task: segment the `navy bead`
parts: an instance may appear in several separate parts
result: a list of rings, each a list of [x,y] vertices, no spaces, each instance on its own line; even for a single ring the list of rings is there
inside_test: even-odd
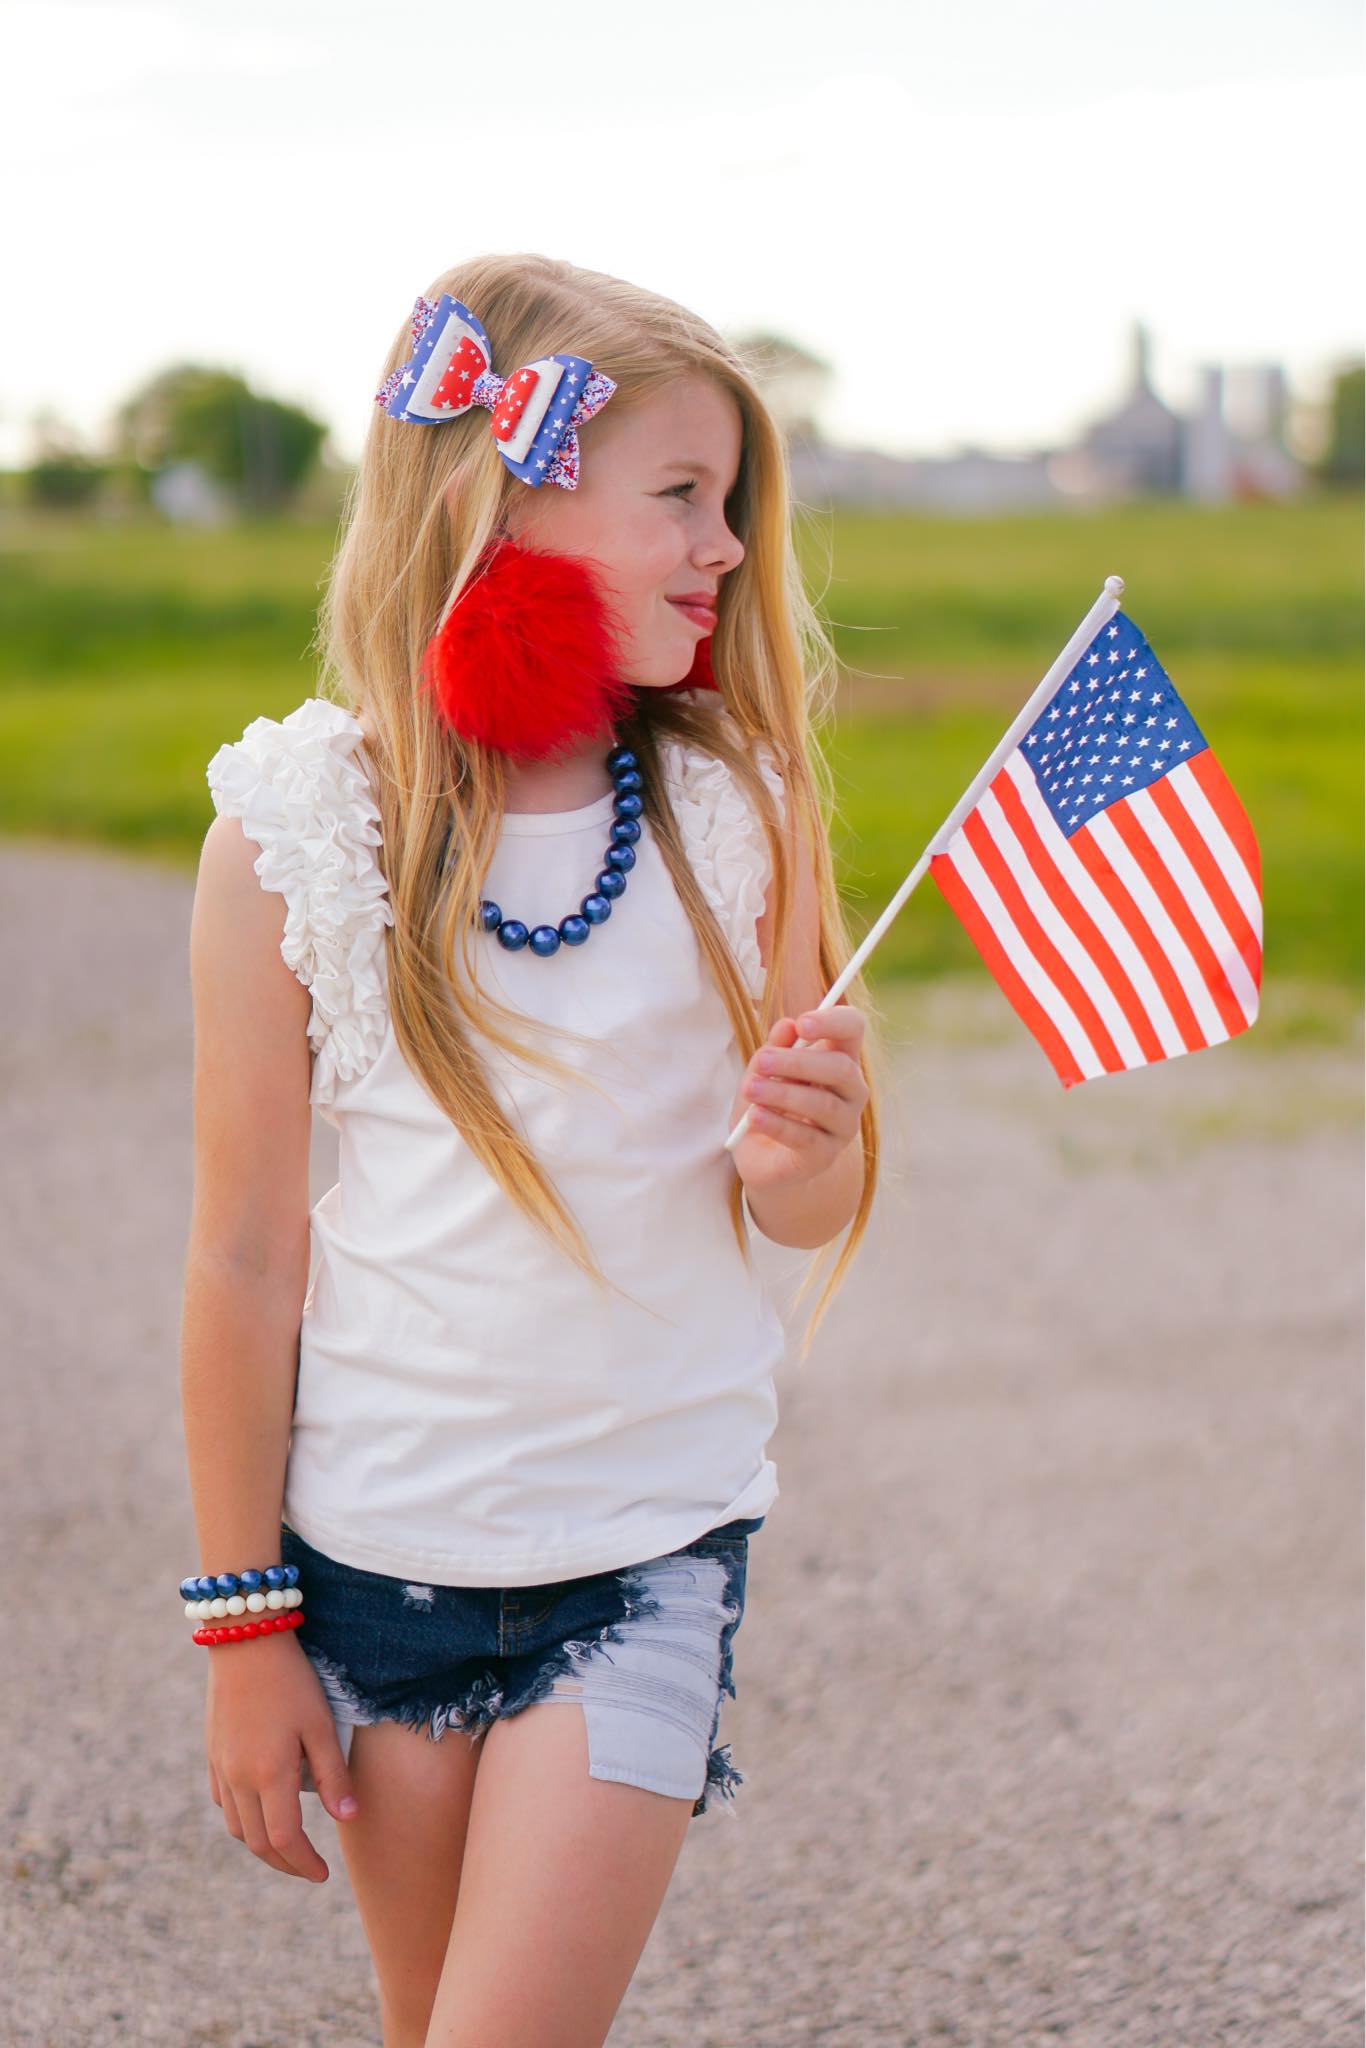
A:
[[[574,946],[585,944],[593,926],[609,919],[613,901],[624,893],[628,874],[638,859],[633,848],[642,836],[643,782],[637,754],[626,746],[616,746],[606,756],[615,791],[610,841],[593,889],[581,900],[581,913],[569,913],[557,926],[546,924],[530,929],[520,920],[505,917],[493,899],[481,899],[477,920],[484,931],[493,931],[506,950],[513,951],[526,947],[539,957],[550,957],[563,944]]]
[[[236,1574],[190,1576],[180,1583],[180,1594],[185,1600],[230,1599],[240,1594],[250,1594],[265,1588],[280,1590],[297,1585],[299,1577],[299,1566],[291,1564],[270,1567],[263,1571],[253,1567]]]

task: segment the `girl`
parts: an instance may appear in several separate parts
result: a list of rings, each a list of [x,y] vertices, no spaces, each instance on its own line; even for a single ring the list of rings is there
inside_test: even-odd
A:
[[[611,277],[536,256],[489,256],[443,275],[392,346],[320,620],[324,666],[340,687],[218,749],[206,772],[218,814],[204,839],[192,924],[196,1178],[184,1305],[181,1385],[200,1567],[181,1589],[208,1661],[207,1780],[230,1833],[277,1871],[324,1882],[329,1872],[301,1827],[301,1790],[334,1816],[375,1965],[386,2048],[586,2048],[604,2041],[664,1896],[689,1821],[744,1780],[715,1740],[744,1602],[748,1541],[779,1491],[767,1444],[783,1326],[753,1270],[748,1231],[814,1251],[848,1230],[806,1343],[864,1232],[876,1182],[879,1137],[863,1011],[847,1001],[810,1015],[848,957],[807,709],[833,662],[794,565],[783,445],[744,362],[710,326],[677,304]],[[339,1131],[339,1178],[309,1213],[310,1107]]]

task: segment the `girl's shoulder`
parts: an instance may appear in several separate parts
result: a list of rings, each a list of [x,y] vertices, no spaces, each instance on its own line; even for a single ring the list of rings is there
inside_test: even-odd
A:
[[[254,867],[263,887],[280,892],[287,904],[281,956],[314,998],[308,1033],[315,1053],[313,1100],[328,1101],[336,1079],[349,1079],[365,1070],[380,1049],[387,1023],[382,930],[394,921],[386,880],[374,850],[380,845],[380,815],[363,761],[358,755],[367,735],[360,719],[330,700],[312,696],[281,720],[261,716],[248,724],[239,740],[222,745],[207,764],[206,777],[216,811],[240,819],[244,832],[262,848]]]
[[[281,956],[314,998],[308,1034],[314,1050],[313,1101],[330,1102],[337,1081],[359,1077],[378,1055],[388,1024],[383,930],[395,919],[380,858],[381,820],[363,752],[370,734],[362,718],[328,699],[312,696],[280,720],[258,716],[238,739],[221,745],[207,765],[206,778],[217,812],[237,817],[261,851],[254,865],[263,887],[280,892],[287,904]],[[770,849],[762,818],[728,764],[702,744],[670,738],[661,743],[660,758],[667,796],[698,883],[756,999],[763,995],[764,973],[757,932],[771,878]],[[761,740],[748,749],[783,816],[784,786],[774,750]],[[742,744],[741,728],[709,691],[709,712]]]
[[[726,761],[702,746],[670,738],[661,744],[661,763],[670,801],[689,859],[708,904],[722,926],[754,997],[763,995],[764,973],[757,932],[773,870],[768,840],[761,815]],[[780,820],[785,816],[784,784],[775,749],[762,739],[745,744],[740,725],[711,692],[698,692],[699,700],[711,700],[710,714],[739,748],[749,753],[774,798]]]

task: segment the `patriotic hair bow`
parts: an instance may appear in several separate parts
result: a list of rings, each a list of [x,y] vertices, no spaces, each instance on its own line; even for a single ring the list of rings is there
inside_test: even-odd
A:
[[[419,295],[412,316],[414,353],[387,378],[374,398],[391,418],[408,423],[442,424],[482,404],[492,412],[492,429],[502,460],[513,473],[534,488],[549,480],[571,491],[579,486],[578,424],[599,411],[617,385],[580,356],[565,353],[536,359],[503,378],[492,367],[490,339],[476,316],[463,304],[444,293],[436,304]]]

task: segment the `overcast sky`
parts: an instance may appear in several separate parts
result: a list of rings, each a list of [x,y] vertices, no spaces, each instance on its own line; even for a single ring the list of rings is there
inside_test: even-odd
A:
[[[27,459],[32,416],[47,406],[90,437],[138,382],[175,359],[220,364],[327,419],[340,455],[357,453],[389,339],[436,271],[490,248],[537,249],[630,278],[690,304],[722,330],[775,329],[831,362],[835,376],[821,425],[832,438],[900,453],[945,453],[966,442],[1010,452],[1065,441],[1126,389],[1133,318],[1152,326],[1154,383],[1172,405],[1192,403],[1200,363],[1281,360],[1297,393],[1312,395],[1332,361],[1362,350],[1363,29],[1359,0],[1146,0],[1142,8],[1063,0],[1038,10],[1012,1],[734,0],[478,9],[438,0],[359,5],[343,0],[0,0],[6,83],[0,150],[6,197],[0,462]]]

